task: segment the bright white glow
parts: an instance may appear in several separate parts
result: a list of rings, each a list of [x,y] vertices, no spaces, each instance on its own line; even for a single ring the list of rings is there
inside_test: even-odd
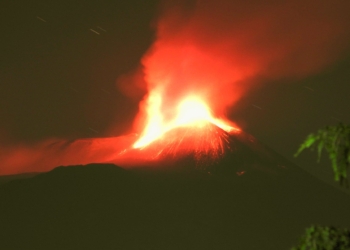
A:
[[[237,130],[222,120],[213,117],[210,109],[203,100],[196,96],[189,96],[182,101],[177,108],[177,115],[172,119],[168,120],[164,120],[163,114],[161,113],[162,99],[160,93],[154,90],[149,96],[146,110],[148,118],[144,131],[140,138],[133,146],[135,148],[141,148],[160,138],[168,131],[181,126],[195,126],[202,127],[209,123],[213,124],[228,132],[235,130]]]
[[[182,126],[180,125],[185,125],[196,122],[204,121],[208,121],[211,117],[209,109],[204,103],[199,100],[195,98],[190,98],[185,100],[181,103],[180,104],[178,108],[178,116],[176,119],[176,124]]]

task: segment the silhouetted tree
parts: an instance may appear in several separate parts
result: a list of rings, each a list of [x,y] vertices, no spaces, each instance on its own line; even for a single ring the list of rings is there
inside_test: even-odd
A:
[[[324,148],[328,152],[329,158],[331,161],[334,174],[334,179],[342,185],[348,186],[347,177],[347,169],[350,164],[350,126],[339,123],[338,125],[332,126],[327,126],[324,128],[319,130],[315,133],[309,134],[305,140],[300,146],[294,157],[297,157],[304,149],[309,148],[313,149],[316,143],[317,144],[318,158],[318,162],[321,157],[322,151]]]
[[[291,250],[350,250],[350,231],[347,229],[332,227],[314,226],[310,226],[312,227],[307,228],[304,234],[301,238],[299,245],[297,247],[293,247]]]

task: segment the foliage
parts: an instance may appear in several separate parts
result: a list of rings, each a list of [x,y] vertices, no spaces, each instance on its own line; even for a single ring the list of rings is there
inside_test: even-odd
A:
[[[304,235],[302,236],[299,244],[297,247],[293,247],[292,250],[350,250],[350,231],[347,229],[332,227],[314,226],[310,226],[312,227],[307,228]]]
[[[324,128],[319,130],[315,133],[310,134],[300,146],[294,157],[297,157],[304,149],[309,148],[313,149],[314,145],[318,143],[317,147],[318,155],[318,161],[320,160],[322,151],[325,148],[328,153],[329,157],[331,161],[334,174],[334,179],[342,184],[347,184],[347,169],[350,164],[350,126],[341,123],[335,126],[328,126]]]

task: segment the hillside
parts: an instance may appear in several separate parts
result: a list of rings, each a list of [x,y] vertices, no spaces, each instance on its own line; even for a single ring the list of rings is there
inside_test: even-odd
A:
[[[243,174],[228,171],[208,173],[208,171],[191,168],[173,169],[166,171],[145,168],[126,170],[111,164],[92,164],[85,166],[59,167],[51,171],[27,179],[15,180],[1,186],[0,193],[1,249],[263,249],[269,250],[287,249],[296,243],[304,228],[311,224],[336,225],[350,227],[349,215],[350,201],[348,196],[321,182],[294,166],[287,166],[283,174],[257,170],[248,171]]]

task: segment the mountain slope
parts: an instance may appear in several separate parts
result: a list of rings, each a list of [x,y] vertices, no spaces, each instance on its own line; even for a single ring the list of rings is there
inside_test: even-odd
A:
[[[126,170],[110,164],[92,164],[85,166],[60,167],[29,179],[15,180],[0,187],[0,205],[1,240],[0,244],[3,249],[263,249],[271,250],[287,249],[296,243],[304,228],[312,223],[350,227],[349,215],[350,203],[349,197],[331,187],[326,185],[292,165],[282,168],[283,174],[253,168],[240,175],[233,171],[221,171],[213,172],[192,168],[173,169],[161,172],[159,168]]]

